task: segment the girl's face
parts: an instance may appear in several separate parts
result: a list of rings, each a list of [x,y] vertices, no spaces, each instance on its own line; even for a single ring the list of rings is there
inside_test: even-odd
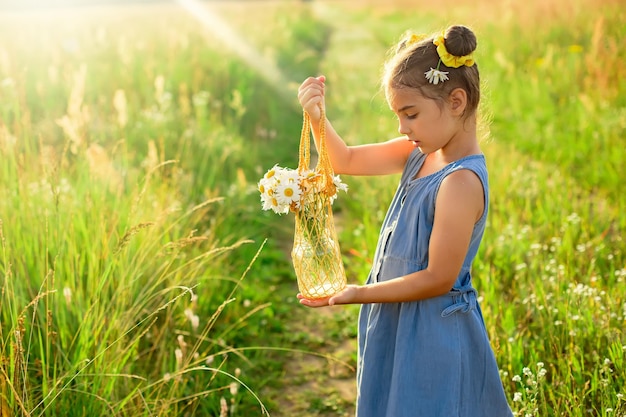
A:
[[[391,89],[388,100],[391,109],[396,115],[399,122],[399,133],[406,136],[408,140],[412,142],[424,153],[430,153],[438,150],[445,146],[453,137],[458,128],[458,119],[450,114],[449,107],[445,102],[441,105],[433,99],[423,97],[417,90],[409,88]]]

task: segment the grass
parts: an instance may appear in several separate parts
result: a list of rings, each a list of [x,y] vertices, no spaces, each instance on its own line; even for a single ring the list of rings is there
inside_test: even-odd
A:
[[[224,397],[229,408],[245,415],[264,411],[265,405],[243,382],[262,369],[270,374],[279,364],[267,354],[260,355],[254,344],[274,346],[272,334],[280,332],[287,307],[266,302],[289,272],[276,242],[264,245],[270,221],[259,216],[254,179],[268,153],[260,138],[252,150],[246,138],[260,131],[277,132],[276,124],[286,124],[299,132],[300,113],[282,100],[268,101],[275,91],[250,69],[206,45],[203,30],[181,9],[164,6],[129,7],[79,10],[81,20],[70,13],[3,15],[3,33],[14,33],[15,42],[3,49],[2,88],[2,222],[0,366],[2,410],[14,415],[219,415]],[[249,116],[244,106],[259,100],[270,103]],[[263,278],[264,290],[244,279],[248,273]],[[137,27],[146,9],[154,22]],[[254,263],[263,246],[263,258]],[[262,374],[255,382],[266,383]]]
[[[626,286],[624,195],[620,186],[625,177],[624,126],[624,8],[616,2],[577,2],[525,3],[455,2],[453,7],[386,2],[274,3],[261,5],[221,3],[212,6],[240,36],[285,77],[279,85],[260,75],[251,62],[178,7],[157,5],[80,8],[67,13],[0,13],[0,35],[13,41],[0,47],[0,322],[0,414],[32,416],[55,415],[212,415],[216,416],[289,415],[290,405],[297,404],[299,415],[349,415],[351,408],[332,387],[325,372],[305,372],[301,380],[285,378],[285,362],[303,360],[300,351],[326,351],[355,336],[356,306],[323,318],[295,303],[295,279],[287,257],[293,221],[260,211],[256,181],[272,165],[296,167],[301,117],[294,90],[303,77],[323,72],[328,78],[327,113],[348,143],[358,143],[392,137],[397,125],[378,90],[379,69],[388,48],[406,28],[430,33],[456,21],[470,24],[479,35],[479,63],[485,86],[483,113],[490,116],[490,138],[482,144],[490,165],[492,198],[489,225],[473,273],[507,394],[517,415],[625,416]],[[351,190],[335,204],[348,280],[366,279],[382,219],[398,177],[373,179],[344,178]],[[297,390],[314,378],[322,388]],[[344,354],[353,365],[354,351]]]

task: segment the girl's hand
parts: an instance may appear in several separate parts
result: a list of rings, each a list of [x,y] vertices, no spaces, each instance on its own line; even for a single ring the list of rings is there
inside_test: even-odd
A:
[[[319,299],[307,299],[300,293],[296,295],[302,305],[309,307],[316,308],[320,307],[337,305],[342,304],[348,304],[355,303],[356,297],[357,292],[359,287],[356,285],[349,285],[338,293],[330,297]]]
[[[318,122],[320,118],[320,111],[319,106],[325,106],[324,102],[324,98],[325,76],[321,76],[317,77],[309,77],[301,84],[298,90],[298,99],[302,107],[309,115],[313,122]]]

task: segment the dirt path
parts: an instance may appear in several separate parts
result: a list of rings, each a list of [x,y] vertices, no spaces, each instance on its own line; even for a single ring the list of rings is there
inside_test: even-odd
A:
[[[293,349],[300,349],[307,352],[296,352],[289,354],[284,367],[284,378],[281,382],[280,392],[273,391],[269,394],[278,406],[270,412],[273,417],[351,417],[355,415],[356,390],[356,324],[358,313],[358,306],[341,306],[315,309],[311,309],[301,306],[294,306],[293,314],[286,328],[295,342]],[[326,2],[312,2],[312,10],[319,19],[331,25],[339,24],[336,19],[338,11]],[[332,42],[344,43],[343,38],[351,33],[350,29],[343,27],[339,30],[336,26],[328,48],[333,49]],[[335,224],[339,233],[342,220],[335,214]],[[284,249],[286,257],[290,256],[291,247]]]
[[[338,325],[347,320],[346,311],[335,308],[326,308],[311,310],[304,307],[295,307],[292,321],[288,325],[288,331],[302,338],[302,349],[311,353],[292,353],[284,369],[284,379],[281,383],[283,388],[274,399],[279,406],[272,413],[272,417],[311,417],[315,416],[334,417],[354,417],[354,406],[356,397],[355,386],[355,350],[356,342],[353,337],[343,337]]]

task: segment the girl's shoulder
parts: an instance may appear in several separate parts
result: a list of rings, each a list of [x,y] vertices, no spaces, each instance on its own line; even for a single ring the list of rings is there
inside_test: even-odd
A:
[[[488,174],[485,155],[481,153],[479,154],[472,154],[459,159],[447,165],[443,171],[445,176],[446,176],[458,171],[470,171],[475,173],[481,180],[486,181]]]

